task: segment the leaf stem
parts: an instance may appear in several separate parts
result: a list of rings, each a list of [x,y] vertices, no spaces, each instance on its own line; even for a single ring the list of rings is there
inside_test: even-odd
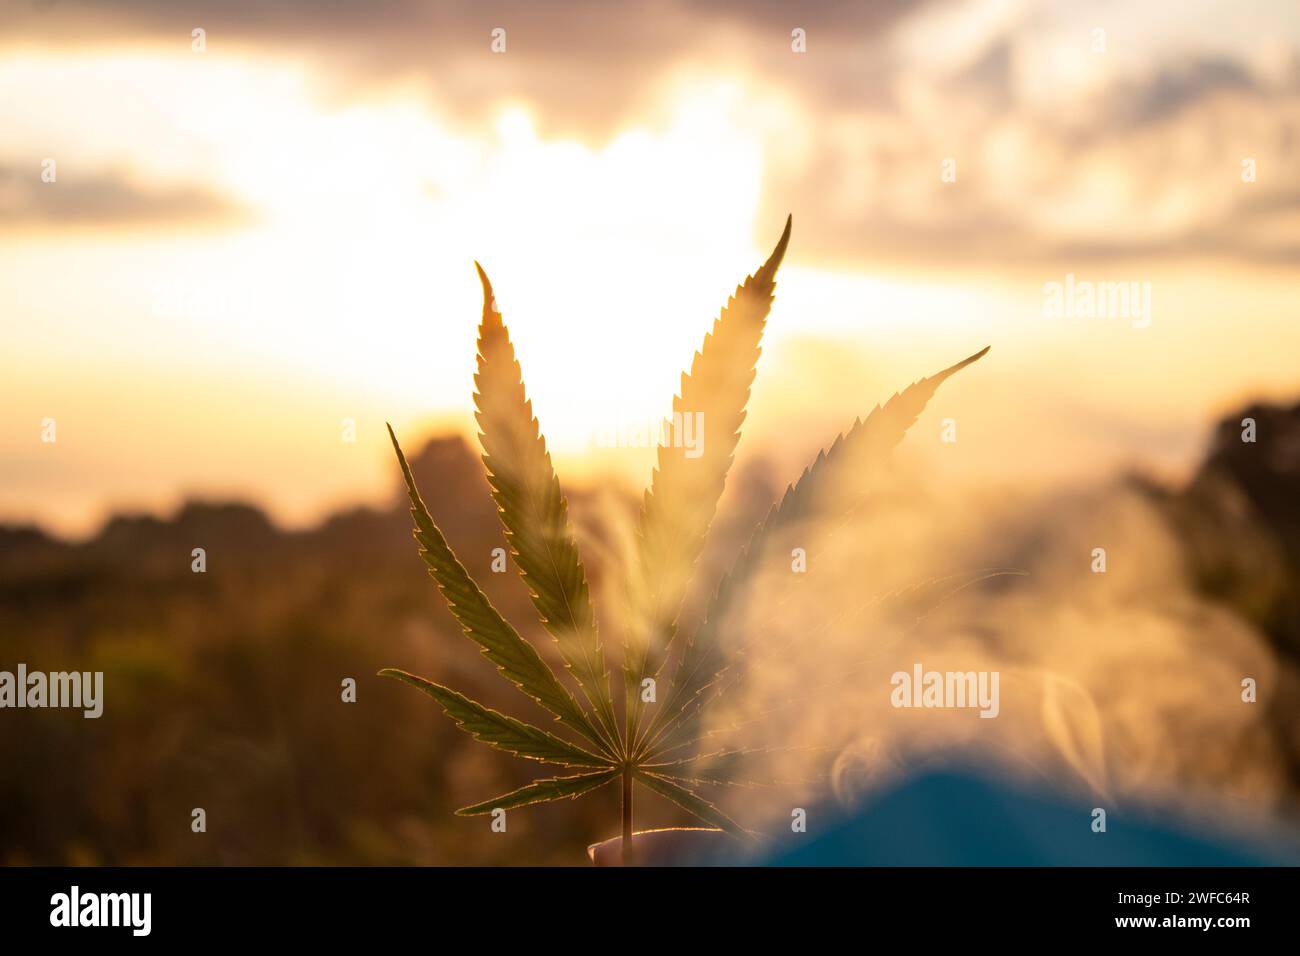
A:
[[[622,837],[621,841],[622,865],[627,866],[632,865],[633,861],[632,841],[633,837],[633,799],[632,788],[633,774],[630,766],[625,766],[622,775]]]

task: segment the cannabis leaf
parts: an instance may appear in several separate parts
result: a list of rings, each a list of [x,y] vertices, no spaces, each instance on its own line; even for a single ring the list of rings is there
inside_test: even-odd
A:
[[[878,469],[884,456],[902,439],[942,382],[961,369],[980,359],[988,352],[987,348],[928,378],[921,379],[854,424],[847,433],[839,435],[828,449],[822,451],[757,527],[732,569],[724,576],[708,604],[703,622],[687,643],[663,707],[659,709],[646,734],[645,747],[660,742],[672,727],[684,723],[692,704],[717,680],[725,663],[718,638],[720,627],[742,587],[755,573],[769,540],[776,532],[808,514],[816,503],[842,488],[850,476],[862,476]]]
[[[584,570],[568,519],[567,505],[524,388],[521,370],[485,271],[476,263],[485,296],[479,334],[475,400],[487,475],[512,554],[543,623],[555,639],[568,669],[574,674],[596,713],[606,744],[617,749],[619,738],[609,687],[609,680]]]
[[[439,702],[447,715],[453,719],[461,729],[483,742],[516,755],[568,766],[605,768],[611,765],[609,760],[588,752],[547,732],[495,711],[467,698],[455,691],[398,669],[387,668],[379,672],[380,676],[393,677],[419,689]]]
[[[522,639],[491,604],[455,556],[429,514],[416,487],[410,468],[390,426],[388,430],[405,480],[415,524],[415,537],[422,547],[420,553],[428,565],[430,573],[467,636],[480,645],[483,652],[509,680],[571,728],[599,747],[606,748],[606,743],[572,695],[560,682],[532,645]],[[605,750],[612,757],[613,750]]]
[[[486,814],[498,809],[507,809],[566,798],[573,798],[592,791],[612,782],[620,776],[621,772],[618,768],[605,771],[539,780],[509,793],[456,811],[458,815],[475,815]]]
[[[638,692],[644,679],[656,677],[676,634],[676,619],[732,464],[760,352],[759,345],[775,289],[775,275],[783,259],[790,236],[792,217],[788,217],[782,236],[768,260],[736,290],[693,359],[690,374],[683,373],[680,392],[672,402],[673,428],[683,428],[682,416],[695,416],[708,432],[694,436],[700,440],[699,454],[691,458],[682,441],[661,442],[657,450],[657,465],[644,499],[637,531],[637,573],[630,588],[624,670],[628,712],[628,738],[636,748],[634,730],[641,716],[642,698]]]
[[[517,756],[581,770],[575,775],[540,779],[511,792],[456,811],[467,816],[579,796],[619,780],[622,788],[622,845],[625,862],[632,858],[633,782],[666,798],[710,826],[739,836],[748,832],[698,792],[698,787],[733,783],[741,759],[763,751],[739,749],[683,756],[680,737],[727,665],[719,636],[728,611],[758,567],[771,536],[817,509],[867,490],[853,480],[870,475],[915,420],[942,381],[986,353],[987,349],[905,390],[857,421],[811,464],[772,509],[712,594],[705,616],[678,654],[675,650],[680,610],[733,462],[775,285],[791,232],[791,219],[767,262],[737,287],[696,354],[672,404],[674,427],[690,414],[702,424],[695,455],[666,432],[639,515],[623,623],[625,706],[620,723],[611,694],[609,673],[583,565],[559,481],[524,387],[522,371],[485,271],[476,263],[485,299],[478,335],[475,405],[487,477],[513,558],[543,626],[551,635],[585,706],[536,650],[499,614],[454,554],[425,506],[396,436],[388,429],[407,489],[421,557],[463,631],[507,680],[555,717],[555,725],[582,739],[581,744],[486,707],[442,685],[391,667],[379,672],[429,694],[458,726],[479,741]],[[642,701],[639,689],[673,657],[677,658],[670,689],[661,702]]]

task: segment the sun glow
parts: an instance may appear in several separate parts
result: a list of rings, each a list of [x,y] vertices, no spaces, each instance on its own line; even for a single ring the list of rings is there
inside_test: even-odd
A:
[[[471,395],[480,294],[473,261],[486,268],[507,321],[542,428],[568,481],[614,470],[641,485],[648,473],[650,450],[599,448],[602,433],[654,430],[719,307],[772,247],[786,211],[794,213],[794,234],[768,327],[744,447],[798,456],[908,381],[992,344],[1002,387],[979,396],[977,375],[945,388],[944,397],[966,402],[965,430],[986,410],[989,433],[976,443],[999,473],[1011,455],[1021,470],[1102,468],[1153,444],[1186,461],[1206,418],[1247,394],[1285,393],[1295,382],[1288,350],[1272,343],[1294,340],[1294,284],[1280,273],[1255,275],[1224,301],[1224,277],[1178,263],[1128,264],[1097,276],[1153,281],[1156,321],[1140,338],[1115,327],[1043,318],[1041,287],[1070,269],[1012,260],[991,271],[833,269],[802,242],[835,226],[813,208],[787,206],[772,184],[798,169],[811,176],[810,114],[791,96],[755,77],[684,67],[669,76],[626,126],[591,141],[555,136],[527,105],[502,101],[471,121],[400,85],[330,100],[302,64],[230,54],[208,60],[127,49],[89,56],[17,52],[0,62],[0,84],[12,102],[42,104],[6,117],[6,143],[26,156],[59,156],[59,188],[115,173],[144,191],[193,187],[242,213],[233,221],[150,224],[125,213],[108,226],[53,222],[0,231],[0,299],[7,313],[0,377],[8,386],[0,444],[10,477],[0,489],[0,511],[81,533],[114,507],[164,508],[188,494],[249,496],[291,523],[307,523],[340,504],[385,498],[394,489],[384,421],[416,443],[433,427],[473,430]],[[60,417],[59,455],[32,442],[35,422]],[[848,180],[827,181],[847,208],[867,200],[843,185],[879,175],[867,166]],[[1081,223],[1074,206],[1043,203],[1027,211],[1058,223]],[[1104,427],[1062,433],[1057,422],[1082,406]],[[1093,204],[1119,187],[1103,177],[1083,192]],[[1257,335],[1238,335],[1224,313],[1250,317]],[[1060,447],[1019,441],[1025,431],[1060,436]],[[356,444],[340,443],[341,420],[355,421]],[[1039,398],[1030,412],[1014,396],[1028,387]]]
[[[265,218],[258,231],[227,245],[242,262],[223,262],[220,282],[245,286],[235,298],[250,306],[235,342],[255,341],[270,361],[291,357],[324,373],[398,397],[413,410],[461,402],[473,358],[472,335],[481,301],[471,262],[477,258],[491,274],[548,425],[560,447],[576,448],[588,438],[590,396],[599,394],[604,412],[635,415],[657,413],[663,390],[695,349],[699,329],[730,289],[718,284],[718,263],[725,262],[739,278],[751,267],[760,181],[759,148],[727,122],[725,97],[696,97],[674,109],[664,129],[632,128],[597,146],[540,138],[526,109],[504,107],[485,136],[461,131],[403,100],[379,101],[327,113],[300,94],[263,104],[260,113],[242,118],[246,135],[232,138],[219,172],[228,189],[255,205]]]
[[[129,136],[103,138],[97,151],[78,154],[91,170],[128,168],[141,183],[172,181],[179,166],[202,170],[202,187],[247,209],[248,225],[216,232],[56,233],[8,248],[0,273],[11,303],[49,320],[24,325],[11,343],[15,371],[89,407],[95,404],[77,375],[157,413],[84,434],[86,440],[140,449],[158,441],[195,465],[179,480],[190,490],[213,487],[193,437],[238,415],[246,447],[299,446],[293,461],[276,462],[277,479],[326,471],[327,499],[355,498],[358,483],[375,484],[383,419],[414,427],[447,415],[467,424],[480,293],[472,262],[479,259],[493,278],[547,436],[560,455],[583,456],[599,427],[661,415],[702,334],[735,283],[760,261],[755,241],[761,170],[758,144],[727,118],[734,94],[703,89],[664,107],[660,124],[629,128],[598,144],[543,138],[526,108],[504,104],[484,129],[462,129],[401,92],[337,106],[314,99],[300,77],[254,59],[198,71],[186,58],[124,56],[120,59],[18,58],[0,71],[18,89],[53,83],[47,133],[86,108],[61,90],[89,90],[108,113],[115,97],[138,98]],[[341,416],[354,416],[368,464],[336,460],[327,446],[304,456],[302,437],[314,402],[321,422],[305,432],[328,437]],[[153,504],[155,490],[134,471],[107,465],[98,477],[115,504]],[[161,382],[177,375],[202,383],[203,394],[169,391]],[[266,404],[263,397],[291,383],[297,399]],[[170,370],[167,376],[139,376],[139,361]],[[15,511],[40,482],[11,491]],[[87,172],[67,163],[65,179]],[[306,519],[299,501],[290,518]]]

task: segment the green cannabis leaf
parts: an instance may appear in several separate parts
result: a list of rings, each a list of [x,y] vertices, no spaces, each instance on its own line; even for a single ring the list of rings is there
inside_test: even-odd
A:
[[[745,582],[752,577],[773,534],[808,514],[816,501],[831,498],[854,478],[861,483],[904,436],[944,380],[989,352],[987,348],[932,376],[918,381],[893,397],[883,406],[877,406],[865,420],[858,419],[847,434],[838,435],[828,450],[823,450],[757,527],[732,569],[724,576],[708,604],[702,624],[687,643],[663,707],[658,710],[645,735],[645,747],[677,739],[669,733],[675,726],[686,726],[694,702],[717,681],[725,664],[718,638],[721,624]]]
[[[582,745],[486,707],[442,685],[391,667],[380,672],[429,694],[459,727],[479,741],[517,756],[580,770],[576,775],[540,779],[517,790],[456,811],[468,816],[579,796],[621,780],[623,859],[631,861],[634,781],[714,827],[738,835],[748,832],[696,791],[699,786],[736,783],[736,765],[751,749],[681,757],[680,737],[728,665],[718,636],[727,612],[760,564],[767,542],[780,529],[855,490],[855,480],[879,467],[945,378],[986,354],[986,349],[894,396],[835,440],[773,507],[715,590],[702,621],[678,652],[678,618],[739,441],[764,329],[791,231],[790,218],[768,261],[738,287],[714,323],[672,403],[674,433],[690,415],[703,425],[695,455],[666,431],[640,512],[626,595],[623,642],[624,705],[621,722],[611,694],[609,672],[585,573],[559,481],[524,387],[521,369],[485,271],[476,263],[485,298],[478,335],[475,405],[487,476],[515,565],[582,698],[575,695],[535,649],[496,610],[462,565],[429,514],[392,428],[388,429],[407,489],[421,557],[463,631],[507,680],[555,717],[555,724],[582,739]],[[673,657],[677,664],[663,701],[641,691]]]
[[[726,476],[733,461],[760,352],[760,340],[773,299],[776,272],[782,262],[790,236],[792,217],[788,217],[782,236],[767,262],[735,291],[692,361],[691,373],[682,375],[681,389],[672,404],[675,425],[683,415],[696,415],[709,431],[700,454],[692,459],[681,443],[661,443],[657,450],[657,465],[644,499],[637,531],[639,570],[629,587],[628,631],[624,656],[624,678],[627,700],[627,738],[633,751],[638,746],[634,732],[642,713],[641,685],[646,678],[656,678],[675,637],[677,615],[724,488]]]
[[[573,673],[595,712],[604,743],[617,753],[619,737],[609,686],[609,680],[584,570],[568,519],[567,505],[522,381],[522,373],[485,271],[476,263],[485,296],[479,333],[475,400],[487,475],[511,551],[544,626],[555,639],[568,669]]]
[[[620,776],[621,770],[614,768],[601,771],[565,777],[542,779],[504,795],[455,811],[459,815],[478,815],[490,813],[499,809],[507,809],[566,798],[573,798],[592,791],[612,782]]]

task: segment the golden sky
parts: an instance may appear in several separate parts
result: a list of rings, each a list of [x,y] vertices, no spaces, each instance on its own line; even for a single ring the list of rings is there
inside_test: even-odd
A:
[[[423,3],[16,0],[0,31],[0,311],[3,318],[0,521],[35,521],[66,534],[89,533],[113,508],[170,509],[188,494],[249,497],[295,525],[346,502],[386,500],[395,483],[382,423],[390,419],[410,445],[434,427],[469,428],[479,260],[491,276],[562,475],[584,480],[603,470],[644,478],[646,454],[593,447],[600,429],[647,422],[664,413],[681,372],[728,293],[769,251],[787,212],[795,219],[743,446],[795,461],[901,386],[990,344],[991,356],[948,386],[932,416],[961,418],[960,454],[937,446],[927,424],[909,441],[942,475],[1067,480],[1130,464],[1176,472],[1194,462],[1208,420],[1248,397],[1293,397],[1300,351],[1300,18],[1291,2],[888,2]],[[1068,278],[1150,288],[1150,319],[1048,315],[1044,287]],[[56,421],[57,442],[42,442],[44,420]],[[355,420],[357,441],[343,442],[344,419]]]

